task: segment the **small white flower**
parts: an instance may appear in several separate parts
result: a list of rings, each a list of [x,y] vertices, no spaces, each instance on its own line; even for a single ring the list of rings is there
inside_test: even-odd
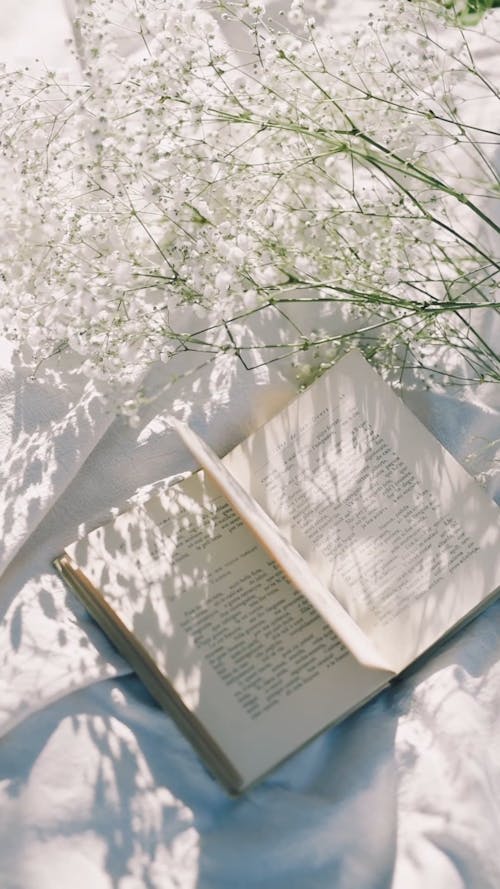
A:
[[[215,288],[221,295],[225,295],[228,291],[232,281],[232,274],[226,268],[221,270],[216,274],[215,279]]]
[[[265,5],[263,0],[247,0],[247,5],[250,12],[254,15],[259,15],[265,12]]]

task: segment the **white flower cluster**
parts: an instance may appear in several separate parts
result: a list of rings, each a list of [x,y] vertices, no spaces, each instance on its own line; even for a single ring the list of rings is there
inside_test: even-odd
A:
[[[82,83],[74,84],[50,72],[43,78],[26,72],[2,73],[0,146],[9,171],[0,248],[0,324],[36,365],[63,349],[73,351],[85,375],[131,382],[150,363],[184,349],[233,349],[245,361],[246,349],[288,345],[291,351],[342,342],[346,323],[368,344],[376,333],[380,356],[389,363],[401,345],[419,361],[419,343],[456,344],[457,302],[471,298],[471,288],[482,281],[479,299],[491,300],[493,260],[461,225],[454,206],[463,207],[471,219],[479,211],[450,166],[449,146],[470,141],[456,106],[456,74],[476,77],[460,39],[452,54],[438,46],[429,26],[412,3],[391,3],[380,23],[372,20],[342,48],[328,29],[319,33],[301,0],[293,0],[288,18],[303,29],[299,36],[267,19],[263,2],[192,2],[137,0],[134,15],[122,0],[79,0],[76,47],[85,62]],[[237,58],[222,41],[214,13],[252,29],[253,57]],[[476,152],[476,179],[485,194],[491,187],[488,163]],[[301,331],[296,310],[313,304],[317,329]],[[140,40],[140,51],[125,56],[122,43],[132,31]],[[249,342],[241,337],[242,323],[254,330]]]

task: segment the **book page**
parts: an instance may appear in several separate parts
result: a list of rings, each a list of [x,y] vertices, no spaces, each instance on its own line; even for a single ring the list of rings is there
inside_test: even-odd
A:
[[[309,564],[293,546],[255,499],[249,495],[220,459],[196,433],[184,424],[177,423],[177,430],[192,453],[235,511],[251,531],[254,537],[268,553],[294,586],[303,593],[318,612],[354,655],[360,663],[370,668],[391,674],[395,673],[373,643],[340,603],[333,597]]]
[[[391,391],[358,353],[352,353],[224,460],[226,466],[270,516],[319,577],[398,671],[402,669],[487,598],[500,583],[500,538],[499,509]]]
[[[302,595],[294,589],[218,491],[199,473],[95,531],[65,551],[102,595],[110,607],[150,654],[161,671],[240,772],[248,784],[332,722],[344,716],[386,684],[387,676],[362,667]]]

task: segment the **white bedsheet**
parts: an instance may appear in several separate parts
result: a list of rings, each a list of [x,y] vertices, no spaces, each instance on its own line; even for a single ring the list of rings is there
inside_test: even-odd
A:
[[[76,534],[82,523],[102,520],[140,486],[191,467],[187,455],[166,429],[157,405],[135,430],[100,406],[91,385],[53,392],[23,378],[4,348],[0,370],[0,664],[0,889],[141,889],[252,889],[421,889],[498,889],[500,878],[500,605],[494,605],[417,671],[340,726],[321,735],[242,799],[233,801],[215,784],[174,725],[156,706],[52,571],[50,561]],[[271,369],[245,375],[234,361],[223,359],[209,379],[203,371],[179,383],[163,397],[164,409],[184,388],[196,393],[191,421],[223,452],[292,394],[292,385]],[[68,7],[60,0],[5,0],[0,8],[0,60],[26,60],[38,55],[51,64],[68,64],[64,39],[68,34]],[[493,455],[480,455],[485,443],[500,438],[499,418],[493,390],[484,402],[415,392],[407,397],[412,407],[459,459],[478,451],[473,470],[484,469]],[[360,18],[366,6],[342,1]],[[500,495],[498,476],[489,480],[490,492]]]

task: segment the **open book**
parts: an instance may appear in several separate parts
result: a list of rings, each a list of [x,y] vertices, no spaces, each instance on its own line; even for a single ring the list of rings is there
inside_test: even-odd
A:
[[[341,719],[367,701],[431,647],[488,603],[500,584],[500,512],[493,502],[414,416],[359,354],[353,351],[221,461],[187,425],[175,425],[202,469],[67,547],[55,563],[87,608],[163,707],[174,716],[212,770],[231,791],[241,791],[330,724]]]

